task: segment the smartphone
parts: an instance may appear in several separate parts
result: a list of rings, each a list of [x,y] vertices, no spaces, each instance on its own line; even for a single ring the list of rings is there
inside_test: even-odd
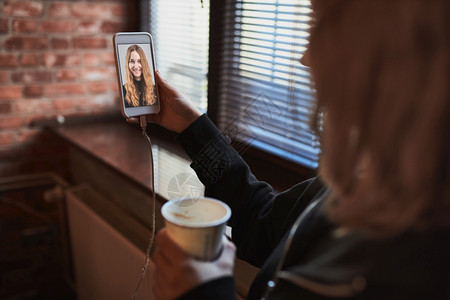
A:
[[[156,68],[155,64],[153,44],[151,34],[144,32],[120,32],[115,34],[113,38],[114,50],[118,80],[121,97],[121,109],[122,113],[126,118],[139,116],[158,113],[160,108],[158,92],[155,79],[155,72]]]

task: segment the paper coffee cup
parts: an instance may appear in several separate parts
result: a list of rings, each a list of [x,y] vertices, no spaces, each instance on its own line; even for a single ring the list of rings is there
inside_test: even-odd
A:
[[[222,245],[222,238],[225,230],[226,224],[231,215],[231,209],[224,203],[218,200],[206,197],[199,198],[187,198],[171,200],[163,205],[161,212],[165,220],[166,227],[169,237],[188,253],[194,257],[201,260],[213,260],[219,255]]]

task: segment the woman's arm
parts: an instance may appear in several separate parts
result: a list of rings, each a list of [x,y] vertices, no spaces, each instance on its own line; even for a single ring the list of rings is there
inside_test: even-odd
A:
[[[206,115],[203,115],[182,132],[177,138],[193,161],[191,166],[196,172],[199,178],[206,187],[206,195],[226,202],[232,208],[232,216],[228,224],[233,228],[232,239],[237,246],[237,253],[239,257],[259,267],[263,264],[299,214],[314,197],[323,185],[319,184],[311,185],[311,180],[299,184],[284,193],[275,194],[269,184],[256,179],[240,155],[230,146],[228,137],[222,135]],[[309,194],[303,193],[309,188]]]
[[[192,166],[206,187],[206,195],[228,202],[232,209],[232,218],[229,224],[233,226],[233,240],[238,245],[240,256],[256,266],[260,266],[265,260],[298,215],[297,212],[302,210],[312,199],[313,192],[302,197],[313,186],[312,181],[303,183],[282,194],[275,195],[270,185],[256,179],[240,156],[229,144],[229,139],[221,134],[211,121],[194,107],[187,97],[174,88],[157,73],[157,80],[161,103],[160,114],[147,116],[147,120],[161,125],[180,134],[178,140],[193,160]],[[200,263],[179,249],[175,243],[169,239],[164,230],[158,235],[157,245],[153,258],[156,267],[155,274],[155,290],[161,295],[176,297],[183,295],[187,297],[201,295],[205,299],[217,299],[215,294],[208,298],[204,293],[208,293],[208,287],[219,288],[227,291],[223,299],[234,299],[234,284],[229,274],[222,271],[232,269],[234,251],[229,241],[217,261]],[[212,274],[208,279],[197,277],[192,274]],[[130,117],[129,122],[136,123],[138,119]],[[208,268],[211,272],[205,272],[204,268]]]
[[[269,184],[257,180],[241,157],[229,144],[229,138],[223,136],[214,124],[194,106],[187,96],[179,91],[161,77],[160,73],[156,72],[156,80],[159,92],[161,109],[158,114],[147,116],[147,120],[158,124],[170,130],[180,133],[178,140],[193,160],[192,166],[205,186],[207,195],[221,200],[229,204],[232,209],[232,217],[229,224],[233,227],[233,241],[237,244],[239,256],[257,266],[262,264],[290,226],[299,210],[291,212],[294,205],[299,202],[304,203],[296,206],[301,208],[311,201],[311,196],[303,197],[297,201],[300,196],[310,183],[303,183],[282,194],[276,195]],[[130,122],[138,123],[137,118],[130,118]],[[294,217],[287,217],[290,213]]]

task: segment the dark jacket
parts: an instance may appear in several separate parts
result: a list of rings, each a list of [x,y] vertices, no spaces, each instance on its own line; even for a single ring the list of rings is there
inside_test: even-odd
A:
[[[323,212],[323,204],[327,189],[317,177],[298,184],[283,193],[275,194],[269,185],[256,179],[240,156],[229,144],[229,138],[223,136],[204,114],[179,136],[178,140],[193,161],[191,165],[206,188],[206,195],[226,202],[232,208],[232,217],[229,224],[232,228],[232,238],[237,247],[237,256],[260,269],[249,291],[248,299],[259,299],[267,293],[267,299],[330,299],[337,298],[360,299],[449,299],[450,269],[450,234],[448,230],[437,230],[421,232],[407,232],[393,239],[378,240],[354,233],[343,234],[329,222]],[[222,278],[207,283],[184,295],[183,299],[235,299],[234,281],[230,278]]]

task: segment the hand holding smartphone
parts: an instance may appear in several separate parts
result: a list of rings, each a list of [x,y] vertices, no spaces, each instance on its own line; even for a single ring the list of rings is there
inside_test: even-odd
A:
[[[158,113],[160,108],[158,92],[155,80],[155,64],[154,53],[151,34],[143,32],[132,32],[128,33],[119,33],[115,34],[113,40],[115,57],[118,80],[122,103],[121,107],[122,113],[126,118]]]

